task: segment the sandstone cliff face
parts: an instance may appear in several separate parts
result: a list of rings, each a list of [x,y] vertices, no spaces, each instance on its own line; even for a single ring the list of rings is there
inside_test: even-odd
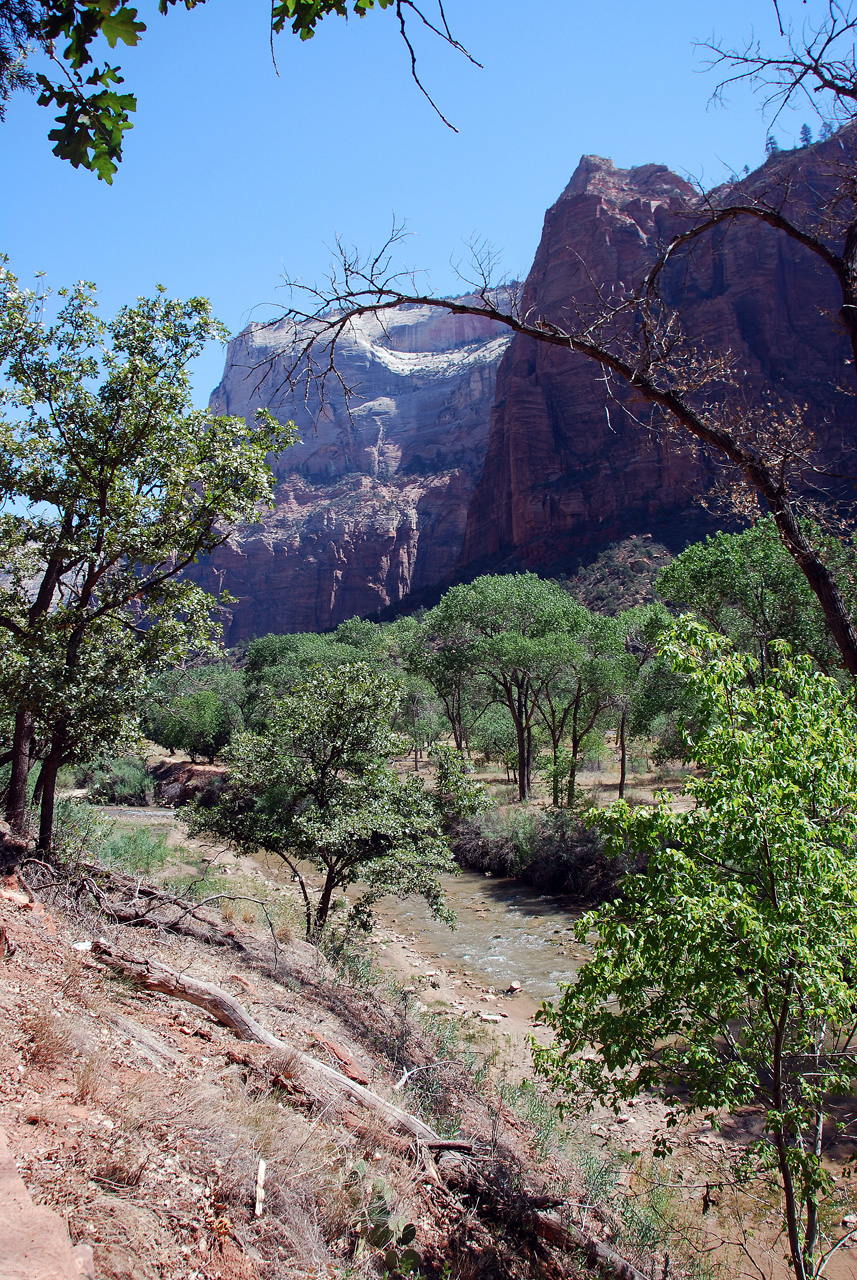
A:
[[[384,328],[370,316],[354,325],[341,343],[337,366],[346,385],[357,390],[348,411],[341,389],[331,387],[327,405],[297,403],[282,387],[288,353],[286,329],[252,325],[230,344],[224,377],[210,401],[215,412],[251,416],[258,405],[266,405],[282,420],[296,420],[302,441],[273,462],[279,482],[276,509],[258,524],[239,531],[222,550],[194,570],[194,577],[209,589],[222,582],[236,599],[226,637],[228,645],[270,631],[325,630],[356,614],[372,616],[418,591],[435,586],[451,577],[461,550],[469,503],[484,460],[497,366],[511,336],[477,317],[453,316],[424,308],[410,308],[391,317]]]
[[[546,571],[571,571],[612,541],[646,532],[675,549],[718,523],[695,500],[710,486],[711,464],[704,456],[652,437],[636,420],[648,412],[619,385],[611,402],[599,367],[584,358],[516,335],[499,368],[489,447],[482,476],[471,506],[459,571],[519,566]],[[786,400],[806,407],[828,457],[841,443],[853,444],[857,415],[852,400],[836,391],[838,381],[849,380],[847,345],[834,320],[839,304],[831,279],[807,250],[762,224],[746,220],[702,242],[666,277],[665,296],[681,308],[687,333],[710,349],[738,356],[739,386],[734,393],[736,404],[758,405],[761,388],[772,388]],[[564,192],[546,215],[542,238],[524,293],[524,308],[560,324],[569,324],[592,303],[595,289],[620,292],[639,283],[662,243],[690,224],[680,211],[697,198],[688,184],[659,165],[619,171],[609,160],[585,156]],[[830,181],[830,164],[840,144],[834,141],[769,162],[742,184],[744,191],[782,190],[787,178],[793,209]]]

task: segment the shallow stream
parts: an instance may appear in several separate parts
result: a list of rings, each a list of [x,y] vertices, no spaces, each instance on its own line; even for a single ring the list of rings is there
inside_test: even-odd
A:
[[[501,991],[518,982],[524,994],[537,1002],[556,996],[561,983],[569,981],[587,957],[586,949],[573,938],[577,914],[558,899],[512,881],[464,871],[460,875],[442,877],[447,901],[458,917],[455,930],[433,919],[422,899],[399,901],[384,898],[376,907],[377,935],[386,930],[406,938],[415,968],[419,968],[417,957],[436,961],[445,968],[465,972],[485,986]],[[173,809],[104,806],[103,812],[120,823],[176,830],[176,814]],[[274,879],[286,879],[276,860],[259,860]]]
[[[575,916],[556,899],[507,880],[496,880],[468,871],[458,876],[443,877],[447,903],[456,912],[458,924],[454,931],[432,918],[422,900],[382,901],[377,907],[378,933],[389,928],[410,939],[416,951],[450,968],[461,969],[499,991],[519,982],[527,995],[538,1001],[556,996],[560,984],[569,981],[587,957],[586,949],[574,939]]]

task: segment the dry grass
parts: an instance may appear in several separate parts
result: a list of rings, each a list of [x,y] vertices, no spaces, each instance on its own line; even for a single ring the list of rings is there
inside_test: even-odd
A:
[[[97,1101],[102,1083],[109,1065],[109,1059],[102,1053],[96,1052],[83,1057],[75,1064],[74,1073],[74,1088],[73,1097],[76,1104],[91,1103]]]
[[[72,1052],[73,1046],[71,1030],[67,1023],[52,1010],[44,1007],[32,1010],[22,1021],[24,1036],[20,1051],[28,1065],[35,1067],[50,1067],[58,1064]]]

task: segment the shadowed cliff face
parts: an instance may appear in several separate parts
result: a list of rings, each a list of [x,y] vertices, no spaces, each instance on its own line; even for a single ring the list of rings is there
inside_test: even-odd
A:
[[[600,367],[582,357],[516,335],[500,364],[486,463],[470,509],[459,571],[517,566],[546,571],[570,570],[615,540],[646,532],[675,549],[719,524],[696,501],[711,486],[711,462],[704,455],[647,432],[648,410],[620,384],[609,398]],[[687,335],[707,350],[737,356],[738,384],[729,394],[736,404],[758,405],[765,387],[808,410],[823,456],[832,457],[855,442],[854,401],[836,390],[837,382],[851,383],[848,343],[834,320],[840,304],[832,277],[806,249],[762,224],[746,220],[706,238],[671,269],[664,282],[666,300],[680,307]],[[638,285],[662,244],[690,225],[685,211],[698,200],[691,186],[659,165],[621,171],[599,157],[584,157],[565,191],[546,215],[541,243],[525,287],[524,310],[571,327],[594,301],[596,288],[605,296]],[[835,139],[821,146],[777,157],[742,183],[743,192],[768,192],[798,217],[801,205],[818,206],[819,191],[830,184],[841,143]],[[728,187],[714,195],[726,200]]]
[[[372,316],[355,323],[339,345],[337,365],[345,384],[356,391],[348,412],[342,390],[331,385],[326,406],[293,400],[283,386],[288,330],[274,326],[251,325],[230,344],[224,376],[210,401],[213,411],[251,417],[264,404],[281,420],[294,419],[303,441],[273,461],[279,484],[276,508],[257,525],[240,530],[224,548],[195,568],[193,577],[210,590],[222,583],[236,599],[226,637],[228,645],[268,631],[325,630],[356,614],[372,617],[412,592],[430,588],[452,576],[462,545],[468,507],[485,456],[496,369],[511,336],[477,317],[454,316],[424,308],[410,308],[389,317],[384,329]]]

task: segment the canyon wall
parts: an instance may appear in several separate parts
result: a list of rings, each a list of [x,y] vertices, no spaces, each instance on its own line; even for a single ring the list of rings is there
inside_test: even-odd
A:
[[[683,446],[680,435],[649,431],[649,410],[620,383],[607,388],[601,368],[589,359],[516,334],[499,368],[488,453],[471,507],[458,571],[471,574],[481,567],[569,571],[613,541],[648,532],[675,550],[724,521],[723,510],[713,514],[698,502],[711,486],[713,463],[700,452]],[[677,259],[662,281],[665,298],[680,309],[687,338],[708,352],[732,355],[737,385],[717,392],[740,413],[761,409],[764,399],[804,407],[825,460],[853,448],[857,418],[853,398],[837,389],[853,380],[848,343],[835,318],[840,304],[834,278],[811,251],[761,222],[745,219],[705,237]],[[642,281],[660,246],[691,224],[686,210],[701,203],[693,188],[661,165],[619,170],[608,160],[584,156],[565,191],[546,214],[542,238],[523,294],[523,311],[570,329],[589,317],[597,296],[613,300]],[[712,201],[765,199],[802,219],[801,209],[816,207],[835,178],[842,138],[776,157],[740,183],[713,193]]]
[[[196,568],[193,577],[211,590],[223,584],[235,599],[226,636],[228,645],[270,631],[325,630],[356,614],[373,617],[413,593],[434,587],[452,576],[462,546],[468,507],[485,458],[496,369],[511,336],[486,320],[414,307],[392,314],[383,326],[370,315],[353,323],[338,345],[337,367],[344,384],[355,392],[348,405],[341,385],[329,382],[323,407],[313,390],[307,403],[283,383],[291,354],[291,332],[286,326],[251,325],[230,344],[224,375],[210,402],[213,411],[252,418],[256,408],[265,404],[280,420],[293,419],[302,441],[273,460],[278,483],[275,510],[233,536],[223,548]]]

